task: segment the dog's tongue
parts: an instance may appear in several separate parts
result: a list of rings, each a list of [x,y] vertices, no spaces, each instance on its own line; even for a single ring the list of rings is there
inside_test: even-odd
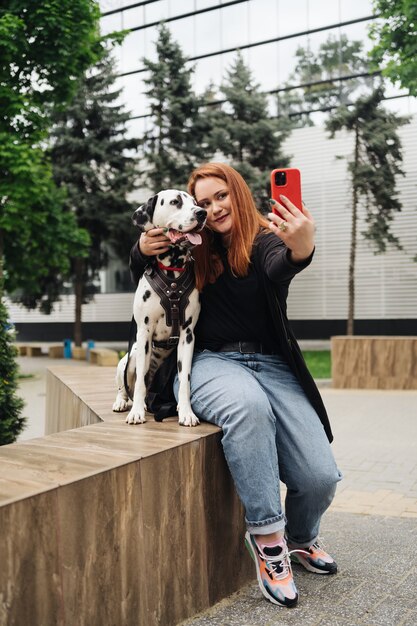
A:
[[[193,233],[189,232],[191,233],[185,233],[186,236],[190,242],[194,245],[198,245],[202,243],[202,239],[200,234],[196,233]]]
[[[202,243],[202,239],[200,234],[191,232],[185,233],[177,231],[173,229],[168,230],[168,235],[172,242],[175,243],[179,240],[186,238],[194,245],[198,245]]]

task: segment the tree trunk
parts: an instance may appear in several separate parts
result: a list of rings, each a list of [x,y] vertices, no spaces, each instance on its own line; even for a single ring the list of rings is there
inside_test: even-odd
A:
[[[349,262],[348,279],[348,310],[347,331],[347,335],[354,335],[355,299],[355,268],[356,256],[357,234],[358,191],[356,180],[356,173],[359,161],[359,129],[357,124],[355,130],[355,142],[354,163],[354,167],[352,175],[352,209],[351,232],[350,258]]]
[[[75,346],[80,347],[82,344],[82,312],[83,290],[84,259],[80,257],[75,259],[75,275],[74,282],[75,304],[74,340]]]

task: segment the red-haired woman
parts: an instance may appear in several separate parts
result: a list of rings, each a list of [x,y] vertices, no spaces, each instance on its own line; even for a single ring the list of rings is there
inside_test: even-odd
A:
[[[338,570],[335,562],[318,542],[320,519],[333,499],[337,483],[341,478],[330,448],[332,436],[327,414],[318,390],[306,366],[286,316],[286,302],[289,284],[295,275],[310,264],[314,250],[314,221],[307,207],[297,208],[284,195],[277,206],[284,219],[271,212],[266,220],[257,210],[248,186],[236,170],[223,163],[208,163],[196,169],[190,176],[188,190],[198,204],[209,212],[202,244],[194,249],[196,284],[201,293],[201,312],[195,331],[195,349],[191,377],[191,397],[193,410],[198,417],[221,427],[224,453],[245,511],[247,530],[245,541],[256,567],[259,586],[265,597],[277,605],[294,606],[298,599],[291,568],[289,555],[308,570],[320,574],[334,574]],[[159,228],[142,234],[131,255],[131,267],[136,277],[143,271],[147,258],[168,249],[169,241]],[[280,480],[286,484],[285,516],[280,497]],[[176,380],[173,391],[177,394],[179,384]]]

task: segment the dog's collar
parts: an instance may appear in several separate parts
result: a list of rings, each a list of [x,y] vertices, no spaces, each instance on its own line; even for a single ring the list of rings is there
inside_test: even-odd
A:
[[[181,272],[185,271],[186,267],[174,267],[166,266],[159,261],[158,262],[158,267],[163,270],[168,271],[176,271]]]

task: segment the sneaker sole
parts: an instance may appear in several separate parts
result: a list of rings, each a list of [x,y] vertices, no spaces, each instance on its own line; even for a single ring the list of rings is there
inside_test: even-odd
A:
[[[289,604],[282,604],[272,596],[268,594],[268,593],[264,587],[260,573],[256,555],[254,554],[254,550],[249,540],[245,538],[245,544],[251,557],[255,564],[256,570],[257,575],[258,585],[264,597],[269,601],[279,607],[284,608],[291,608],[295,607],[298,601],[298,593],[294,600]]]
[[[290,557],[293,562],[298,564],[305,568],[307,570],[314,573],[322,575],[333,575],[337,573],[337,568],[333,571],[328,571],[317,568],[310,564],[308,561],[297,555],[292,555],[291,553]]]

